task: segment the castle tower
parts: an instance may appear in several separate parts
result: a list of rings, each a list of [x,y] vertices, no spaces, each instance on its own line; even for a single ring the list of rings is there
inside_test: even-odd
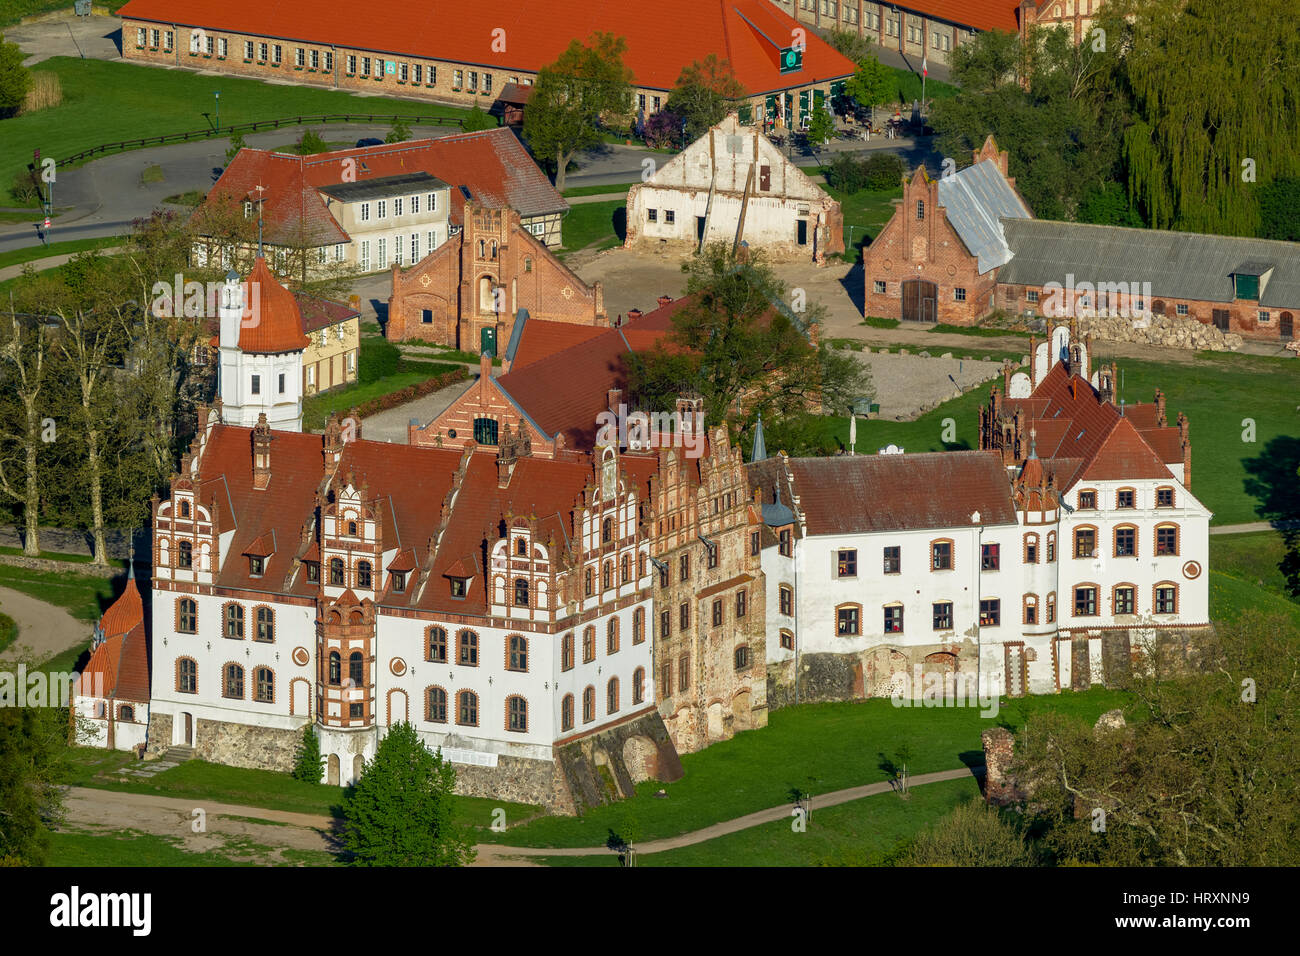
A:
[[[276,280],[267,267],[264,257],[259,256],[246,282],[241,283],[232,270],[223,289],[220,312],[220,357],[219,390],[223,423],[252,428],[263,414],[271,430],[302,431],[302,358],[308,340],[303,330],[300,310],[293,294]]]

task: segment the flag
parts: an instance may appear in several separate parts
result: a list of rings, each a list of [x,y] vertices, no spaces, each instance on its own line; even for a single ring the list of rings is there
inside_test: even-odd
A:
[[[923,72],[923,76],[928,76],[928,54],[923,56],[923,61],[922,66]]]

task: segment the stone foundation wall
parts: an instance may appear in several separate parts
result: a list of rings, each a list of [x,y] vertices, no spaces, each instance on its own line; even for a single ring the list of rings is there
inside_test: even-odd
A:
[[[291,772],[301,737],[301,729],[267,728],[235,723],[195,718],[195,756],[202,760],[236,767]]]
[[[168,749],[172,745],[173,735],[173,717],[169,714],[150,713],[147,734],[146,753],[156,755]]]
[[[615,802],[633,794],[637,782],[649,778],[671,783],[684,775],[679,756],[662,718],[656,710],[635,719],[565,745],[557,751],[557,760],[569,800],[556,799],[556,811],[581,815],[584,809]]]
[[[556,792],[556,762],[500,755],[496,768],[453,763],[456,773],[455,793],[462,795],[487,798],[509,802],[544,806],[556,813],[565,813],[567,793]]]
[[[959,643],[924,645],[913,647],[877,646],[860,652],[844,654],[818,653],[803,654],[799,659],[797,696],[794,687],[795,669],[793,661],[768,665],[767,690],[767,707],[773,710],[798,703],[847,700],[890,696],[898,679],[905,676],[908,688],[915,683],[915,668],[920,665],[922,675],[945,669],[927,658],[951,659],[958,673],[974,672],[978,669],[977,648],[972,641]],[[919,696],[925,686],[913,687],[913,696]]]

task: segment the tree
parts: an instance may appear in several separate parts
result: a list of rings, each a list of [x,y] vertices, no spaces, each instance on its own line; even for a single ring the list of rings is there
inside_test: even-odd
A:
[[[1165,643],[1146,647],[1149,666],[1139,669],[1131,680],[1133,722],[1121,727],[1095,728],[1086,721],[1055,712],[1032,716],[1017,737],[1011,773],[1030,788],[1031,824],[1055,861],[1135,866],[1293,866],[1300,862],[1300,806],[1294,799],[1298,781],[1295,748],[1300,718],[1295,702],[1300,694],[1300,631],[1292,617],[1248,610],[1234,620],[1218,621],[1215,634],[1199,636],[1188,661]]]
[[[845,84],[845,95],[851,98],[861,107],[872,108],[888,102],[890,97],[896,94],[897,82],[889,69],[872,56],[865,56],[857,61],[857,68],[854,74]]]
[[[24,707],[0,706],[0,865],[42,866],[48,862],[50,824],[58,821],[62,814],[61,779],[68,741],[67,711],[57,707]]]
[[[359,781],[344,799],[344,844],[360,866],[461,866],[473,860],[475,851],[454,822],[451,798],[456,778],[455,769],[441,755],[430,751],[409,722],[393,724],[380,742],[374,760],[366,766]]]
[[[959,867],[994,866],[1035,866],[1035,858],[1018,829],[997,810],[977,798],[958,806],[942,820],[919,834],[902,853],[898,862],[905,866],[936,866]]]
[[[385,142],[390,144],[404,142],[411,138],[412,133],[408,122],[404,119],[399,118],[394,121],[386,138]],[[477,102],[474,109],[478,109]]]
[[[45,431],[40,400],[42,390],[46,383],[46,362],[48,350],[47,330],[43,317],[11,314],[0,333],[0,422],[0,491],[21,504],[25,529],[24,553],[29,556],[40,556],[41,481],[38,461]],[[21,485],[17,474],[12,481],[5,466],[21,462]]]
[[[234,132],[230,138],[230,145],[226,151],[226,158],[228,164],[233,161],[239,152],[246,146],[242,132]]]
[[[585,45],[575,39],[554,63],[541,69],[524,114],[523,135],[537,161],[554,168],[556,189],[563,191],[568,164],[574,154],[599,142],[599,125],[605,116],[625,116],[630,108],[632,71],[623,64],[627,41],[610,33],[594,33]]]
[[[844,408],[867,387],[864,367],[823,344],[813,345],[810,330],[821,321],[823,310],[788,294],[769,266],[753,251],[741,262],[725,243],[710,243],[701,254],[684,264],[690,304],[674,314],[668,347],[645,355],[629,354],[630,389],[642,409],[672,408],[678,395],[692,391],[704,397],[707,423],[712,426],[729,420],[737,430],[750,430],[759,412],[766,423],[821,407]]]
[[[313,155],[329,151],[328,145],[319,134],[312,130],[305,129],[294,148],[294,152],[299,155]]]
[[[872,37],[855,33],[849,30],[836,27],[831,28],[826,37],[827,42],[836,50],[847,58],[855,62],[861,61],[869,56],[873,41]]]
[[[292,775],[294,779],[307,783],[321,783],[324,761],[321,752],[318,738],[311,723],[306,723],[303,728],[303,734],[295,758],[295,763]]]
[[[1259,190],[1260,225],[1259,234],[1261,238],[1300,242],[1300,178],[1287,178],[1276,180],[1265,185]]]
[[[684,137],[688,143],[702,136],[707,130],[721,121],[734,106],[735,102],[745,96],[745,89],[736,77],[728,61],[711,52],[701,61],[695,61],[684,67],[679,75],[676,86],[670,93],[665,105],[667,111],[681,117],[685,124]]]
[[[496,118],[482,109],[480,105],[476,102],[463,123],[463,128],[468,132],[472,132],[496,128],[498,124]]]
[[[642,133],[646,145],[652,148],[676,148],[684,145],[681,141],[681,131],[683,127],[682,117],[665,110],[660,110],[651,115],[644,123]]]
[[[29,71],[22,65],[26,55],[16,43],[7,42],[0,33],[0,118],[12,116],[18,113],[23,107],[27,93],[31,86],[31,77]]]
[[[807,134],[810,144],[821,145],[825,143],[835,134],[835,124],[832,115],[825,109],[815,109],[812,113]]]

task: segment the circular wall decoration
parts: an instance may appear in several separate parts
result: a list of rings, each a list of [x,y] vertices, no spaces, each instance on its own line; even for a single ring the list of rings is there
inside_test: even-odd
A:
[[[886,258],[882,263],[882,267],[887,271],[892,270],[892,260]]]
[[[391,673],[395,676],[401,676],[405,674],[407,666],[404,660],[398,657],[396,657],[391,660],[389,665]]]
[[[1200,576],[1202,572],[1202,568],[1199,562],[1193,560],[1185,563],[1182,569],[1183,576],[1190,580],[1194,580]]]
[[[295,648],[292,653],[292,659],[294,663],[300,666],[308,665],[310,659],[310,655],[306,648],[300,646]]]
[[[949,265],[947,271],[948,276],[954,276],[956,271],[955,266]]]

